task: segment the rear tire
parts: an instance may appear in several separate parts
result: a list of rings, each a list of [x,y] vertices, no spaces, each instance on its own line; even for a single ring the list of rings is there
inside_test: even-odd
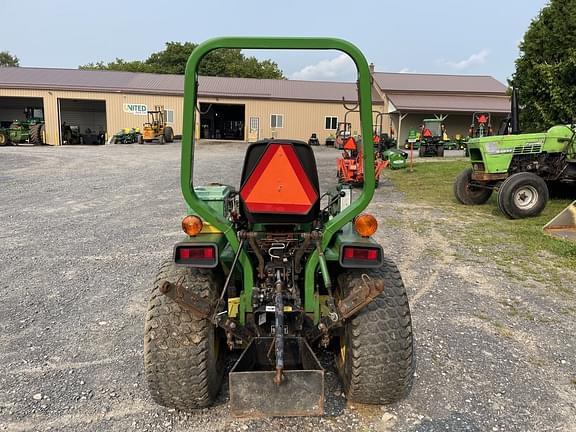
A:
[[[425,146],[421,145],[418,150],[418,153],[419,157],[424,157],[425,155]]]
[[[4,146],[8,144],[8,138],[7,134],[3,131],[0,131],[0,146]]]
[[[30,126],[30,137],[29,139],[31,144],[35,145],[39,145],[43,143],[43,139],[42,132],[43,131],[42,124],[37,124]]]
[[[518,219],[535,216],[541,213],[548,201],[549,197],[548,187],[543,179],[535,174],[527,172],[523,172],[514,174],[506,179],[499,188],[498,197],[498,207],[503,214],[512,219]]]
[[[492,194],[492,189],[487,189],[475,187],[471,185],[472,178],[471,177],[473,171],[472,168],[467,168],[458,175],[454,183],[453,190],[455,198],[462,204],[469,205],[478,205],[486,203]]]
[[[159,291],[163,279],[174,283],[183,278],[183,285],[189,290],[209,301],[215,301],[219,288],[222,284],[216,272],[175,266],[173,262],[168,261],[163,264],[158,273],[149,302],[145,323],[144,346],[144,367],[149,390],[154,401],[164,406],[187,411],[211,405],[220,389],[224,367],[225,348],[220,330],[214,327],[209,319],[200,319]]]
[[[339,286],[345,296],[355,286],[363,283],[362,274],[384,280],[384,291],[353,318],[346,321],[344,335],[341,339],[340,351],[336,358],[336,364],[343,381],[345,393],[348,400],[355,402],[371,404],[385,404],[397,401],[405,397],[411,389],[415,367],[411,318],[407,295],[401,276],[395,264],[385,257],[383,266],[379,269],[359,271],[347,271],[338,277]]]
[[[444,150],[445,150],[443,146],[439,146],[437,149],[437,156],[440,157],[444,157]]]

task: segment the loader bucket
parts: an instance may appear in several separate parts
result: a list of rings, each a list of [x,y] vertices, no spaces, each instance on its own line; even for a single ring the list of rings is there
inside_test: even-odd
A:
[[[574,242],[576,242],[576,201],[574,201],[544,226],[544,231],[550,235]]]
[[[261,337],[253,339],[237,361],[229,375],[230,411],[236,417],[314,416],[323,415],[324,401],[324,371],[310,347],[304,338],[288,337],[284,339],[284,365],[283,382],[279,385],[275,385],[274,337]]]

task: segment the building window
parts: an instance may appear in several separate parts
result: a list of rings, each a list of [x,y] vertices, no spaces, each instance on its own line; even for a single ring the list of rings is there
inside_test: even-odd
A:
[[[279,114],[272,114],[271,117],[271,128],[283,128],[283,115]]]
[[[328,130],[336,130],[337,128],[338,118],[336,117],[325,117],[325,129]]]
[[[174,123],[174,110],[172,110],[166,109],[165,112],[166,122],[169,123]]]

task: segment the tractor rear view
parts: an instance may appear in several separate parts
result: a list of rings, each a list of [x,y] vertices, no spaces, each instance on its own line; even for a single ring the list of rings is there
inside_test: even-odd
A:
[[[374,194],[374,171],[365,172],[365,185],[354,201],[349,188],[337,184],[322,194],[313,149],[305,142],[288,139],[261,140],[247,147],[239,187],[217,184],[193,186],[195,120],[197,101],[197,70],[202,57],[216,49],[336,49],[349,55],[357,66],[362,135],[372,136],[370,69],[363,55],[355,46],[342,40],[323,38],[265,38],[219,38],[203,43],[194,50],[186,67],[181,172],[181,188],[188,209],[181,226],[187,235],[175,245],[171,257],[161,266],[153,286],[145,322],[144,351],[145,373],[152,399],[167,407],[188,410],[211,406],[220,389],[229,350],[242,350],[239,358],[229,373],[230,413],[239,417],[323,415],[324,403],[324,371],[316,356],[319,351],[331,351],[348,400],[371,404],[391,403],[408,395],[415,367],[411,318],[407,295],[399,271],[372,236],[378,228],[376,218],[364,212]],[[374,165],[373,143],[367,139],[362,148],[364,166]]]
[[[142,141],[147,143],[156,141],[160,144],[173,142],[174,138],[174,133],[172,127],[167,126],[166,117],[166,112],[162,106],[156,106],[154,110],[147,112],[148,118],[146,123],[144,123],[142,131]]]
[[[433,156],[444,157],[444,144],[443,139],[445,131],[444,123],[442,119],[424,119],[420,134],[419,151],[419,157]]]

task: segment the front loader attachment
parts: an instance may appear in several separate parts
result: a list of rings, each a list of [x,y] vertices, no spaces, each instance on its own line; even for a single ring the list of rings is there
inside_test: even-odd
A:
[[[284,338],[284,366],[282,382],[278,385],[275,380],[276,372],[274,356],[275,346],[275,337],[259,337],[253,339],[237,361],[229,375],[230,411],[235,417],[311,416],[318,416],[323,415],[324,407],[324,371],[310,347],[304,338],[294,337]]]
[[[544,231],[550,235],[574,242],[576,242],[576,201],[574,201],[544,226]]]

